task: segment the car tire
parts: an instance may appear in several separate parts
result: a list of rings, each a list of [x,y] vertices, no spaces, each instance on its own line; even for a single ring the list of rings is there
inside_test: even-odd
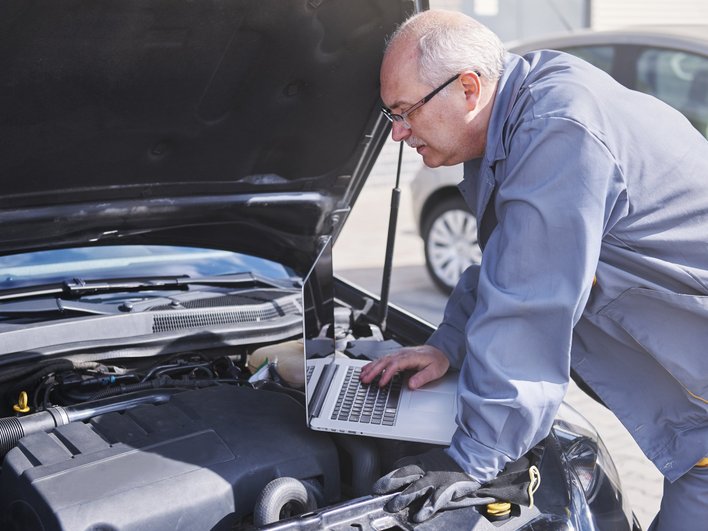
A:
[[[481,262],[481,250],[478,244],[476,219],[469,210],[462,197],[449,197],[436,203],[425,217],[422,226],[422,234],[424,242],[426,268],[436,286],[445,293],[450,293],[456,284],[462,272],[470,265]]]

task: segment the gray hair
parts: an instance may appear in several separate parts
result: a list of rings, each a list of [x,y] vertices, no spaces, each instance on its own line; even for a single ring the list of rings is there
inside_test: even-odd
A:
[[[458,12],[439,10],[431,10],[414,15],[402,24],[391,37],[387,45],[387,50],[398,41],[412,39],[417,45],[419,56],[419,73],[421,81],[432,86],[438,85],[456,74],[466,70],[475,70],[485,81],[496,81],[502,75],[505,48],[498,36],[488,28],[474,19]]]

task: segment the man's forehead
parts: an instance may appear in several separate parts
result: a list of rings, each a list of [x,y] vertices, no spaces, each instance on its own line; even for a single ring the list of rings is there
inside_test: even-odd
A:
[[[396,42],[388,49],[383,61],[380,75],[381,79],[381,95],[384,102],[391,108],[414,103],[413,99],[418,100],[416,87],[421,84],[418,73],[418,55],[416,47],[407,43]]]
[[[387,49],[383,61],[382,70],[395,70],[413,65],[417,65],[419,54],[416,44],[411,38],[400,37],[391,43]]]

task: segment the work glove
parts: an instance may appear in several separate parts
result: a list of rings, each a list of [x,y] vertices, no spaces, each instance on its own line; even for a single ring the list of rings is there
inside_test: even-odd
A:
[[[390,512],[398,512],[409,506],[409,518],[415,522],[423,522],[441,510],[457,508],[493,502],[493,498],[489,497],[485,499],[479,498],[476,494],[481,485],[464,472],[451,457],[441,449],[433,449],[421,455],[400,460],[396,464],[397,468],[381,478],[373,485],[374,494],[387,494],[403,489],[400,493],[387,502],[385,509]]]
[[[529,461],[518,462],[501,473],[493,480],[482,485],[465,473],[443,449],[436,448],[420,455],[399,460],[396,464],[397,468],[381,478],[373,485],[374,494],[386,494],[404,489],[386,504],[385,509],[390,512],[398,512],[409,506],[409,519],[417,523],[425,521],[440,511],[476,505],[486,505],[500,500],[531,506],[533,493],[538,484],[529,473]]]

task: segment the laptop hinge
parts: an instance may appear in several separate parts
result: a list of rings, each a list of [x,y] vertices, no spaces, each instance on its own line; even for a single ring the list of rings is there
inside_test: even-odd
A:
[[[330,363],[323,368],[321,376],[318,380],[311,399],[309,409],[310,419],[319,417],[319,416],[332,381],[339,367],[338,364]]]

